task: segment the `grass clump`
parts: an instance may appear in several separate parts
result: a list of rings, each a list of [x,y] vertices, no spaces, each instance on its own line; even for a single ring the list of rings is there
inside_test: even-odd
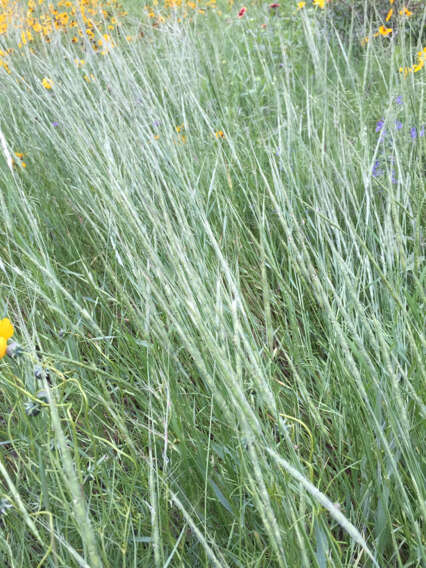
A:
[[[154,27],[149,15],[128,20],[105,54],[87,44],[84,53],[61,32],[32,50],[27,45],[4,73],[0,96],[3,157],[0,162],[1,252],[1,316],[13,321],[15,334],[1,333],[10,355],[1,361],[1,521],[0,558],[5,566],[307,566],[421,566],[423,558],[424,477],[421,463],[424,374],[423,210],[424,206],[424,69],[403,76],[403,40],[369,42],[360,60],[340,42],[323,37],[312,11],[258,7],[239,17],[236,9],[210,12],[179,21],[177,13]],[[13,47],[13,36],[3,36],[4,48]]]

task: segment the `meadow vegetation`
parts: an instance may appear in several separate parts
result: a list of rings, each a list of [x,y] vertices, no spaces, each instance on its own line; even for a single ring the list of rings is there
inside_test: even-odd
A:
[[[167,0],[147,4],[98,0],[0,0],[0,565],[10,567],[153,567],[412,568],[424,565],[424,348],[425,44],[425,5],[420,2],[293,2],[240,4]]]

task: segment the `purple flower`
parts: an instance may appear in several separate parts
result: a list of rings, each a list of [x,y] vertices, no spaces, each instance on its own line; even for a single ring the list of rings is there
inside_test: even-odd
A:
[[[395,102],[400,105],[404,104],[403,103],[403,100],[401,95],[400,95],[396,97]]]
[[[377,122],[375,131],[376,133],[381,131],[383,127],[384,123],[384,121],[385,120],[381,119]]]
[[[410,130],[410,135],[412,139],[415,139],[417,136],[417,130],[415,126],[413,126]]]
[[[396,173],[395,170],[392,170],[392,183],[395,184],[397,183]]]
[[[55,121],[52,123],[52,126],[57,127],[59,126],[59,122]]]
[[[379,142],[384,142],[384,140],[386,136],[386,130],[383,129],[380,133],[379,136]]]
[[[376,160],[373,166],[372,171],[372,176],[375,177],[375,178],[380,176],[383,175],[383,170],[380,170],[380,162],[377,160]]]
[[[401,130],[403,126],[402,122],[398,120],[396,120],[395,123],[396,130]]]

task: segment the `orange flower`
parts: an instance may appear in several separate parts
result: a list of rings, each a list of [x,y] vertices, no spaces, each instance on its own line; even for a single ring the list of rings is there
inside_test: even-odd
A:
[[[400,15],[402,16],[406,16],[408,17],[412,15],[413,13],[404,6],[399,12]]]

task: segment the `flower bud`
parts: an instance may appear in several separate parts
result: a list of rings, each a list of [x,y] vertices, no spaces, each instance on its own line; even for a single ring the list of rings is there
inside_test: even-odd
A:
[[[23,351],[21,347],[18,343],[14,342],[12,342],[7,346],[6,353],[9,357],[14,358],[18,358],[21,354],[22,356]]]

